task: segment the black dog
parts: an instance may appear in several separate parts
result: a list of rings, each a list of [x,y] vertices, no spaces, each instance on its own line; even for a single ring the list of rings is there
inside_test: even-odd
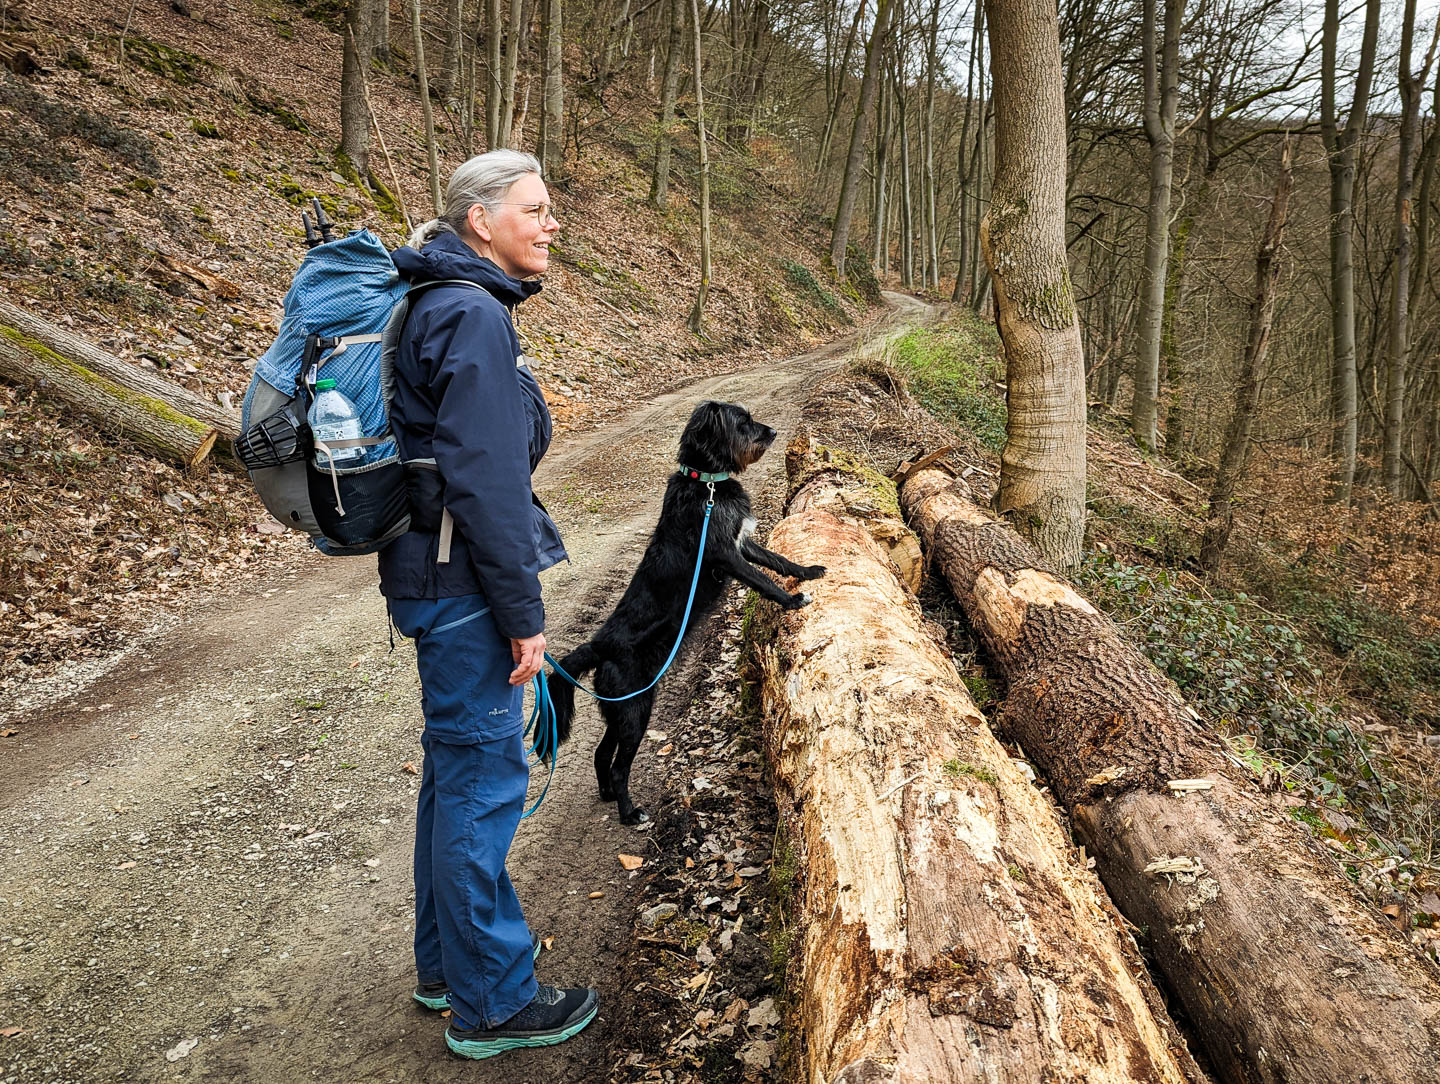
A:
[[[776,437],[775,429],[756,423],[742,406],[706,401],[695,408],[680,441],[680,469],[669,479],[657,527],[634,577],[615,610],[593,638],[560,661],[560,668],[575,679],[594,669],[594,689],[600,696],[619,697],[643,688],[654,679],[679,636],[699,548],[710,485],[700,475],[737,474],[759,459]],[[823,566],[800,566],[758,545],[751,536],[755,526],[748,495],[733,477],[713,482],[714,502],[698,584],[685,636],[698,625],[720,600],[732,576],[788,610],[808,604],[809,596],[785,591],[750,562],[805,581],[825,574]],[[628,787],[632,762],[648,726],[656,691],[652,689],[628,700],[599,704],[607,728],[594,756],[601,799],[617,801],[621,823],[634,825],[648,816],[631,802]],[[551,693],[557,716],[559,741],[568,739],[574,712],[574,685],[552,674]]]

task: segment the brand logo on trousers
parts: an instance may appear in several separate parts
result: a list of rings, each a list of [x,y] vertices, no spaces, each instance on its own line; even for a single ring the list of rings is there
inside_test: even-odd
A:
[[[493,717],[509,714],[509,708],[497,708],[491,710],[488,714]]]

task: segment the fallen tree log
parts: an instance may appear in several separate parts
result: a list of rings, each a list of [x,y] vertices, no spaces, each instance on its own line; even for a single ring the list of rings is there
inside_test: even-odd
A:
[[[1077,866],[1052,808],[990,733],[951,663],[924,627],[918,606],[870,531],[814,506],[861,502],[869,480],[850,477],[848,503],[836,484],[841,472],[825,467],[792,500],[792,513],[772,533],[772,546],[797,562],[825,564],[827,575],[806,585],[815,601],[777,618],[776,636],[760,638],[768,755],[790,844],[800,849],[796,1009],[804,1044],[802,1080],[816,1084],[900,1082],[1174,1082],[1203,1080],[1169,1023],[1141,964],[1127,955],[1093,876]]]
[[[1016,739],[1044,773],[1092,855],[1111,897],[1130,922],[1147,930],[1156,965],[1191,1021],[1215,1071],[1227,1081],[1323,1084],[1354,1081],[1401,1084],[1434,1078],[1440,1061],[1440,971],[1424,959],[1353,887],[1313,839],[1223,749],[1138,649],[1007,527],[976,506],[965,484],[938,470],[916,472],[902,487],[901,503],[1008,682],[1001,732]]]
[[[221,450],[228,456],[230,441],[240,433],[240,413],[176,385],[149,371],[106,352],[83,338],[8,302],[0,299],[0,334],[14,347],[34,354],[41,348],[111,383],[148,399],[158,400],[175,413],[203,424],[225,438]]]
[[[113,428],[190,469],[202,462],[214,447],[218,434],[215,428],[181,413],[163,400],[125,387],[31,339],[18,339],[11,328],[0,323],[0,377],[39,387],[44,393],[84,413],[103,426]]]

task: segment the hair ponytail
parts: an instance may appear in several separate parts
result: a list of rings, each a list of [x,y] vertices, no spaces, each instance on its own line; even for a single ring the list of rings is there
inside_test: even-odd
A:
[[[432,219],[414,229],[406,243],[407,246],[418,250],[437,237],[443,232],[447,232],[446,224],[439,219]]]

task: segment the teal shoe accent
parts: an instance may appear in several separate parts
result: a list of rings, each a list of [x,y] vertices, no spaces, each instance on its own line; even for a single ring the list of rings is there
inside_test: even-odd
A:
[[[437,996],[424,993],[417,987],[412,993],[412,999],[425,1008],[434,1011],[444,1011],[450,1007],[448,988]]]
[[[427,987],[417,986],[412,993],[412,999],[424,1008],[438,1012],[442,1012],[451,1008],[449,990],[440,984],[432,984]],[[532,961],[536,961],[542,951],[542,944],[538,937],[532,936]]]
[[[482,1060],[515,1049],[542,1047],[556,1045],[573,1037],[592,1022],[598,1011],[598,1003],[579,1021],[562,1030],[552,1033],[536,1033],[471,1040],[456,1039],[447,1026],[445,1037],[447,1046],[453,1053],[469,1059]]]

